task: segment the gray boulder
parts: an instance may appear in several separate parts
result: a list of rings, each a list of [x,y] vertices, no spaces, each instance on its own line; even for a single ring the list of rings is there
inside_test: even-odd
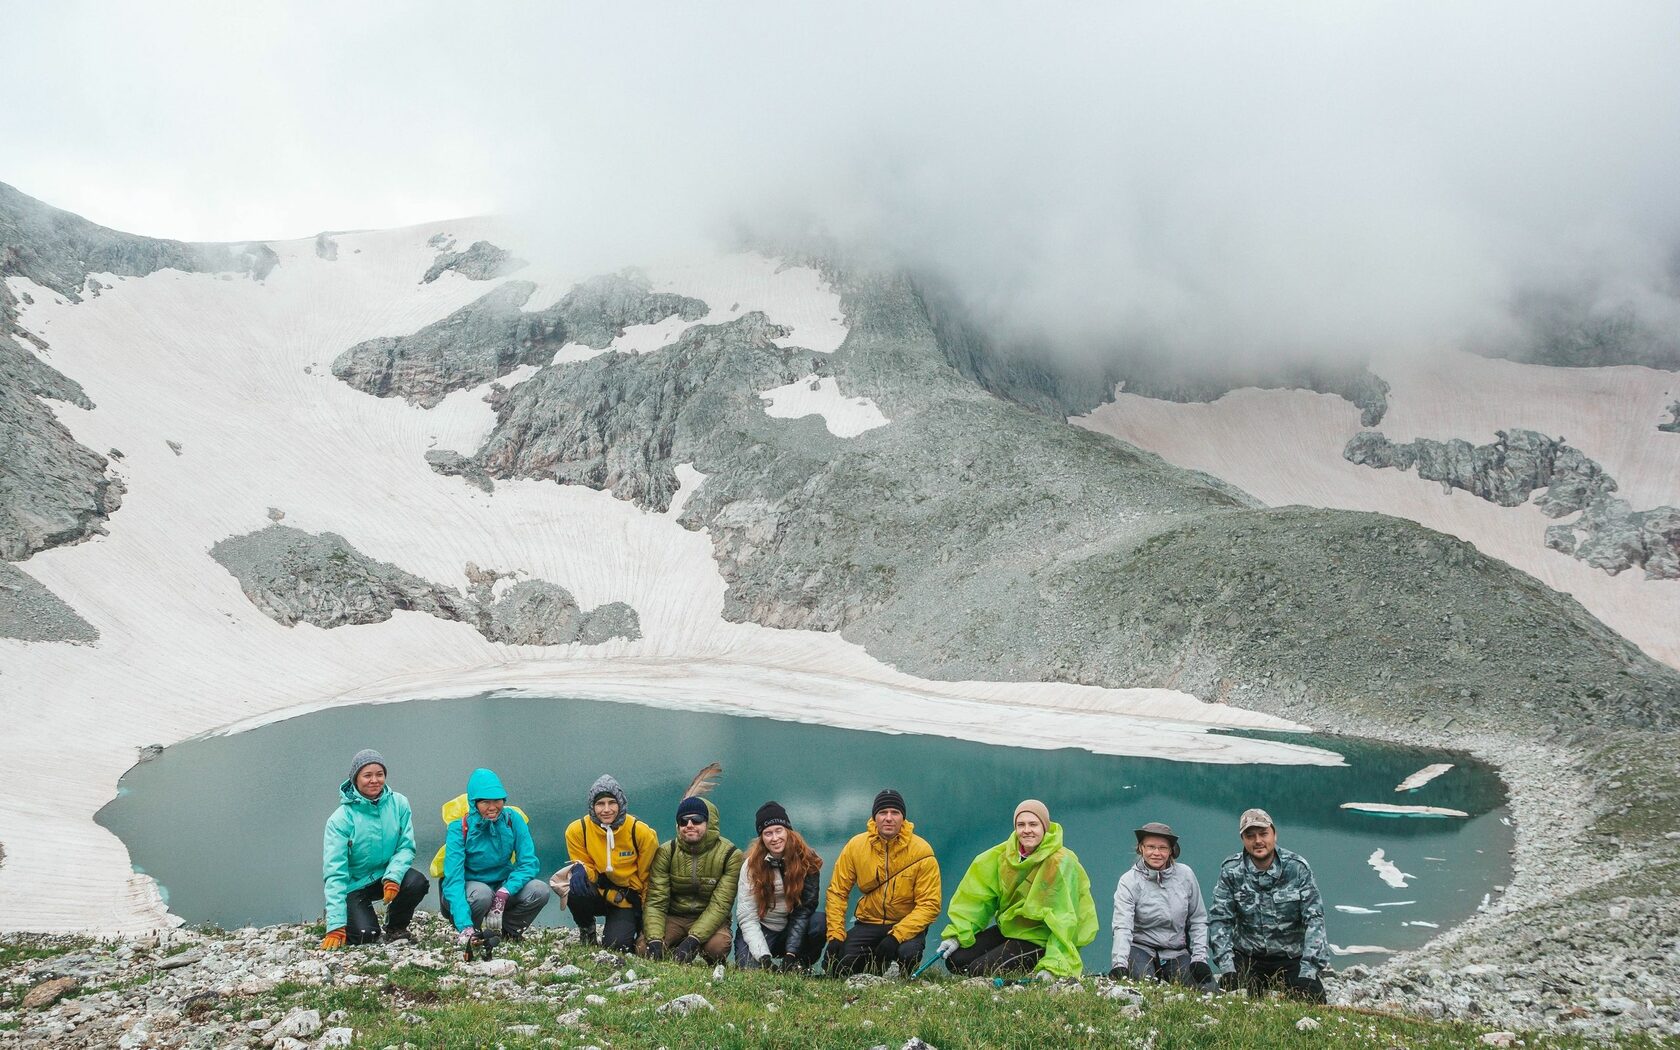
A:
[[[317,257],[327,261],[336,261],[338,257],[338,245],[335,239],[326,232],[322,232],[317,235],[314,247]]]
[[[1656,426],[1659,431],[1671,433],[1680,433],[1680,399],[1668,405],[1667,410],[1672,418],[1668,421],[1660,423]]]

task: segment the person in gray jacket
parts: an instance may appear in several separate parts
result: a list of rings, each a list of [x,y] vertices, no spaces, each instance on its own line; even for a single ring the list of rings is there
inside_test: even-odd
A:
[[[1321,1003],[1327,998],[1319,976],[1329,959],[1322,901],[1312,871],[1303,858],[1276,845],[1276,828],[1267,811],[1249,808],[1238,821],[1244,850],[1224,861],[1213,894],[1208,926],[1213,959],[1221,973],[1221,984],[1227,988],[1244,987],[1259,995],[1269,986],[1282,985],[1285,994]]]
[[[1114,895],[1112,967],[1108,974],[1112,979],[1145,978],[1174,982],[1207,992],[1218,990],[1207,959],[1207,915],[1197,877],[1189,866],[1179,863],[1180,841],[1167,824],[1152,821],[1135,830],[1138,859],[1120,878]]]

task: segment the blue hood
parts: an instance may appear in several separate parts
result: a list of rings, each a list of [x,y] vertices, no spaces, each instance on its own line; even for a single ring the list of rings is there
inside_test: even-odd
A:
[[[504,799],[508,797],[507,792],[496,773],[486,768],[478,768],[469,777],[466,794],[470,805],[482,799]]]

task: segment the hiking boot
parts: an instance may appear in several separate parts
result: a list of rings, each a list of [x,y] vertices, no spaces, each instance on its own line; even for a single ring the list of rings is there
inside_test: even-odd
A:
[[[504,929],[501,936],[501,940],[512,942],[522,942],[524,938],[524,929]]]
[[[594,947],[599,945],[599,936],[597,927],[592,920],[587,926],[579,926],[578,930],[580,945]]]
[[[387,944],[402,942],[414,943],[414,935],[407,926],[387,928],[384,933],[384,939]]]

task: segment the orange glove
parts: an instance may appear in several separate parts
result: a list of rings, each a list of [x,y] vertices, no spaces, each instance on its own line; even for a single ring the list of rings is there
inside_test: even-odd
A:
[[[332,950],[342,948],[346,943],[347,934],[344,926],[328,932],[320,944],[320,948],[324,950]]]
[[[399,884],[388,879],[383,881],[383,901],[387,906],[397,897],[400,888]]]

